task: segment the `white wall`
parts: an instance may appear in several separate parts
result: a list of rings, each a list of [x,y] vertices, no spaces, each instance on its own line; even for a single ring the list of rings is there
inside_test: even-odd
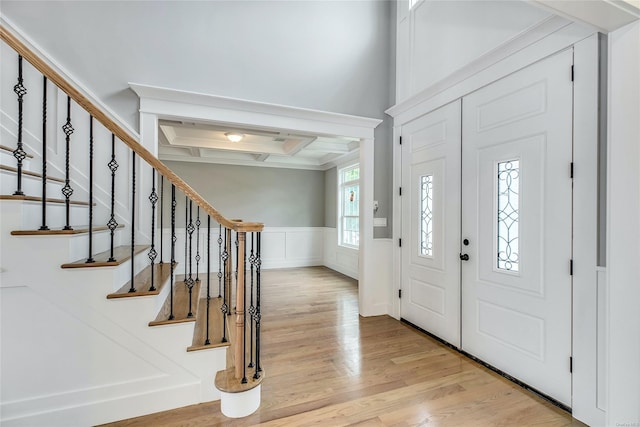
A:
[[[120,2],[106,1],[21,1],[3,0],[0,4],[2,15],[17,27],[52,57],[55,61],[135,130],[139,130],[137,97],[128,87],[129,82],[326,111],[386,119],[376,130],[375,153],[375,199],[380,201],[380,215],[391,216],[390,172],[391,168],[391,124],[383,111],[391,105],[390,53],[395,33],[391,32],[392,1],[333,1],[229,0],[196,2],[168,1]],[[391,227],[375,229],[377,237],[389,237]]]
[[[517,36],[525,30],[545,20],[552,14],[524,2],[516,1],[446,1],[427,0],[417,3],[411,11],[408,10],[408,1],[398,1],[397,24],[397,37],[396,102],[399,103],[445,79],[483,55]]]
[[[608,294],[608,330],[609,342],[608,365],[609,371],[607,425],[640,425],[640,311],[638,303],[640,299],[640,180],[640,24],[636,22],[609,34],[609,90],[608,213],[608,246],[607,250]]]
[[[134,82],[258,101],[380,118],[388,105],[389,3],[376,1],[346,2],[304,1],[241,1],[184,2],[176,1],[115,2],[36,1],[2,1],[2,13],[76,76],[102,100],[134,127],[137,120],[137,97],[128,88],[128,82]]]

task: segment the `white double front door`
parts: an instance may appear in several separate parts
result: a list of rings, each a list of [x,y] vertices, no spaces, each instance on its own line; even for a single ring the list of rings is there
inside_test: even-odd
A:
[[[502,79],[422,117],[402,127],[402,284],[401,317],[567,405],[571,406],[571,376],[570,372],[571,340],[572,179],[570,173],[572,158],[572,83],[570,77],[573,51],[565,51]]]

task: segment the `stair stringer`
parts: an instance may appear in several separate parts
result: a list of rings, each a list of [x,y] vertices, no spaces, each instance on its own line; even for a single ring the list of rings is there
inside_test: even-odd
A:
[[[213,384],[214,373],[226,367],[226,347],[187,353],[185,348],[190,345],[194,326],[193,322],[150,328],[147,323],[154,318],[170,287],[166,285],[160,295],[107,301],[106,294],[123,285],[122,271],[130,268],[129,261],[118,267],[75,269],[60,269],[61,263],[69,261],[69,240],[78,236],[11,236],[3,217],[2,226],[2,268],[0,290],[3,344],[2,349],[2,402],[0,408],[2,425],[93,425],[220,398]],[[71,360],[75,362],[72,367],[65,363]]]

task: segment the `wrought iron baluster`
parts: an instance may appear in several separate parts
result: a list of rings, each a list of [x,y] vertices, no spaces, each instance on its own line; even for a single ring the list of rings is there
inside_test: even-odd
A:
[[[155,214],[156,204],[158,200],[158,196],[156,192],[156,172],[154,168],[152,171],[152,190],[148,200],[151,202],[152,209],[151,224],[151,246],[148,255],[151,265],[151,285],[148,291],[156,291],[155,282],[155,260],[157,256],[157,252],[155,248]]]
[[[163,242],[164,214],[163,216],[164,210],[164,177],[162,174],[160,177],[160,259],[159,264],[163,264],[163,249],[164,245]]]
[[[249,261],[250,267],[250,304],[248,312],[250,319],[250,340],[249,338],[250,346],[250,361],[248,367],[253,368],[254,366],[254,322],[255,311],[254,302],[254,266],[255,262],[254,247],[254,233],[251,233],[251,241]]]
[[[175,215],[177,202],[176,201],[176,195],[175,186],[176,185],[172,184],[172,190],[171,213],[171,239],[170,282],[170,310],[169,321],[174,319],[173,307],[174,309],[174,279],[175,257],[175,244],[177,240],[175,230]]]
[[[196,258],[195,256],[196,264],[196,277],[195,281],[200,283],[199,274],[199,263],[201,259],[199,250],[200,248],[199,244],[200,240],[200,232],[199,234],[201,222],[200,219],[200,206],[197,206],[197,210],[196,231]]]
[[[188,277],[185,282],[187,286],[189,293],[189,311],[186,317],[193,317],[192,306],[192,293],[195,282],[192,276],[192,248],[194,227],[193,222],[193,202],[189,199],[188,210],[188,215],[189,215],[187,228],[188,236]]]
[[[211,218],[209,214],[207,217],[207,286],[206,309],[206,334],[205,345],[209,345],[211,344],[209,336],[209,328],[210,306],[210,277],[211,275],[210,270],[211,258],[210,254],[211,234]]]
[[[227,237],[227,230],[225,227],[224,250],[220,253],[220,257],[219,257],[221,265],[223,265],[224,285],[223,289],[221,310],[223,315],[223,329],[222,334],[223,336],[221,342],[227,342],[228,340],[226,335],[227,329],[227,317],[229,313],[229,306],[227,302],[228,294],[227,281],[227,277],[229,273],[227,260],[229,256],[228,254],[227,247],[228,242]],[[222,241],[221,235],[219,238],[219,247],[221,247]],[[220,279],[223,279],[220,275],[223,271],[219,270],[219,274]]]
[[[261,266],[261,232],[256,232],[256,252],[255,256],[256,276],[256,307],[254,317],[256,331],[255,344],[256,361],[254,377],[256,379],[260,378],[260,373],[262,370],[260,363],[260,334],[261,312],[260,298],[261,296],[261,280],[260,276]]]
[[[111,205],[110,218],[107,224],[110,231],[110,256],[107,262],[115,262],[116,260],[114,256],[114,235],[117,228],[118,224],[115,218],[115,173],[119,166],[116,160],[115,153],[115,136],[116,135],[112,134],[111,147],[111,159],[108,164],[108,168],[110,169],[111,173]]]
[[[132,193],[131,216],[131,262],[131,268],[130,270],[131,282],[130,288],[128,292],[131,293],[137,292],[134,285],[135,271],[134,261],[135,251],[135,211],[136,175],[136,166],[135,162],[136,158],[136,154],[135,151],[132,151]]]
[[[47,182],[47,77],[43,75],[43,96],[42,119],[42,146],[43,144],[42,153],[42,222],[39,230],[50,230],[46,223],[46,208],[47,188],[46,190]]]
[[[93,128],[93,117],[94,116],[90,115],[89,130],[89,227],[89,240],[88,257],[85,263],[94,263],[95,261],[92,256],[93,242],[93,172],[93,153],[94,149]]]
[[[22,66],[23,58],[20,54],[18,57],[18,77],[17,84],[13,87],[14,91],[18,97],[18,125],[17,144],[16,148],[13,152],[13,155],[17,161],[17,188],[13,195],[24,195],[22,188],[22,172],[23,162],[27,155],[23,148],[23,97],[27,94],[27,90],[23,84],[23,70]]]
[[[66,123],[61,127],[66,136],[65,139],[66,143],[65,156],[65,184],[61,191],[65,198],[66,218],[66,224],[63,230],[70,230],[74,229],[70,225],[70,198],[74,191],[70,184],[70,138],[74,131],[71,121],[71,99],[68,95],[67,100],[67,116]]]
[[[218,263],[219,267],[218,272],[218,298],[222,298],[222,280],[223,276],[222,271],[222,243],[223,243],[221,231],[222,227],[220,223],[219,225],[219,234],[217,242],[219,251],[218,252]]]

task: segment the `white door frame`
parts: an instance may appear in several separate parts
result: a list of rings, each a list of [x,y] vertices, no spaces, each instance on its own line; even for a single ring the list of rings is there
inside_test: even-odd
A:
[[[352,137],[360,139],[360,169],[361,179],[359,271],[359,313],[364,316],[383,314],[378,312],[380,296],[386,297],[385,293],[379,290],[384,287],[374,275],[373,220],[373,203],[374,130],[383,120],[245,100],[130,83],[130,87],[140,98],[140,143],[153,153],[157,153],[158,139],[158,119],[167,119],[206,122],[219,122],[238,127],[253,126],[297,132],[316,134]]]
[[[598,34],[589,29],[572,24],[504,59],[495,51],[491,53],[496,59],[492,66],[476,70],[471,76],[452,83],[449,88],[438,93],[425,97],[428,90],[389,109],[387,113],[394,117],[394,190],[401,185],[401,152],[399,141],[403,124],[514,72],[573,45],[576,76],[574,83],[574,229],[587,231],[574,234],[574,289],[572,301],[573,307],[573,384],[572,413],[574,417],[591,425],[604,425],[605,419],[602,391],[602,384],[598,383],[598,369],[601,375],[605,364],[597,358],[598,348],[606,338],[598,335],[598,313],[597,223],[598,198],[593,189],[597,187],[598,108]],[[392,303],[391,315],[400,319],[400,305],[397,292],[401,285],[401,252],[396,243],[394,254],[394,285],[389,293]],[[394,191],[394,243],[401,239],[401,204],[398,192]]]

